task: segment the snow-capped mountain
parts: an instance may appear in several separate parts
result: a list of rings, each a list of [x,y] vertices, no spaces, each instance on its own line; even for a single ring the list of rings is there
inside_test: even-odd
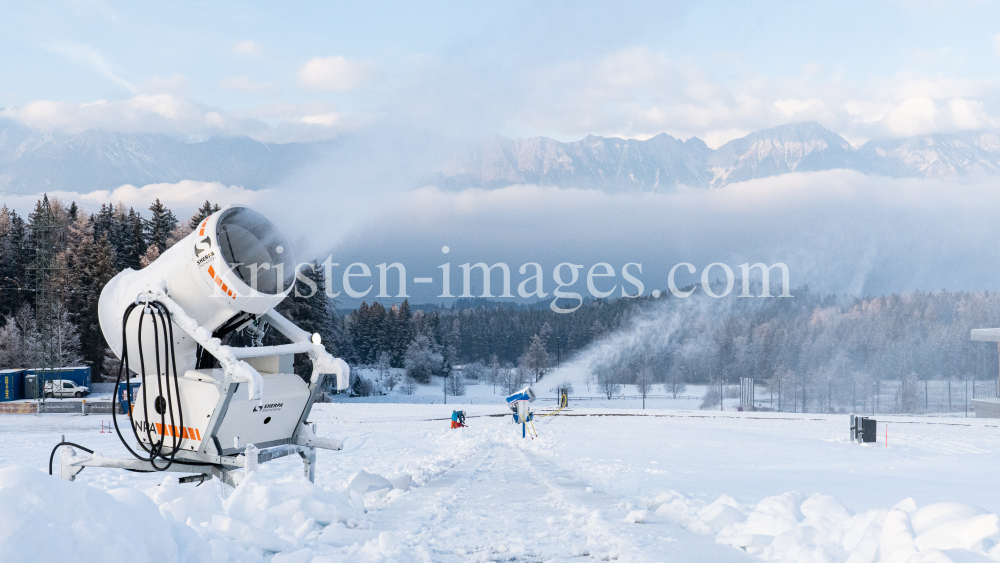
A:
[[[857,154],[865,163],[869,163],[877,173],[897,177],[921,176],[930,177],[949,177],[974,174],[981,175],[1000,175],[1000,137],[996,133],[982,132],[963,132],[959,133],[931,135],[892,140],[870,141],[858,149]]]
[[[199,143],[187,143],[166,135],[148,134],[132,134],[91,130],[69,137],[33,131],[9,121],[0,120],[0,190],[34,193],[45,190],[87,191],[113,188],[126,184],[141,185],[190,179],[219,182],[257,188],[275,185],[315,157],[324,148],[318,144],[265,144],[246,137],[214,137]]]
[[[681,140],[663,133],[646,140],[608,138],[590,135],[576,142],[562,142],[543,137],[516,139],[494,136],[467,145],[442,163],[424,168],[438,171],[425,178],[413,178],[414,185],[433,184],[452,189],[474,187],[491,189],[521,182],[616,191],[671,191],[679,185],[707,188],[793,172],[850,169],[867,174],[894,177],[954,177],[970,175],[1000,176],[1000,134],[989,132],[967,132],[870,141],[856,148],[842,137],[814,122],[788,124],[755,132],[711,150],[698,138]],[[166,135],[121,133],[92,130],[68,137],[40,132],[0,119],[0,190],[35,193],[47,190],[87,191],[186,179],[219,182],[257,189],[277,186],[301,168],[337,152],[349,139],[337,143],[323,142],[278,144],[262,143],[247,137],[216,137],[192,144]],[[394,155],[382,155],[385,160],[392,161]]]
[[[845,139],[814,122],[805,122],[785,125],[753,133],[722,145],[708,157],[707,162],[712,174],[711,185],[715,186],[787,173],[848,168],[857,169],[859,164],[856,151]]]
[[[578,142],[562,143],[547,138],[511,139],[497,137],[486,140],[478,151],[466,151],[447,163],[432,182],[451,187],[492,187],[522,182],[603,189],[614,191],[664,191],[680,184],[695,187],[719,187],[731,183],[795,172],[850,169],[866,174],[893,177],[950,177],[980,175],[1000,176],[1000,134],[989,132],[970,132],[929,135],[902,139],[869,141],[857,149],[841,136],[814,122],[804,122],[784,125],[755,132],[711,150],[698,138],[681,141],[663,133],[645,141],[590,136]]]
[[[497,187],[518,183],[530,183],[616,190],[638,189],[646,191],[667,189],[679,184],[702,186],[712,179],[704,163],[712,151],[698,138],[681,141],[663,133],[645,141],[588,136],[580,141],[565,143],[542,137],[514,140],[498,136],[486,139],[477,150],[469,150],[456,155],[441,168],[441,174],[432,181],[448,186],[461,187],[470,186]]]

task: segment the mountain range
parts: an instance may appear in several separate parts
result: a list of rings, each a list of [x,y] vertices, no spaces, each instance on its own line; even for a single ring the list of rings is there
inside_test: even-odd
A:
[[[710,188],[737,182],[789,173],[838,169],[856,170],[865,174],[893,177],[951,177],[973,175],[1000,175],[1000,136],[992,132],[968,132],[930,135],[890,140],[873,140],[855,148],[841,136],[814,122],[802,122],[762,130],[728,142],[713,151],[697,137],[682,141],[663,133],[646,140],[637,140],[589,136],[577,142],[562,143],[546,138],[510,139],[502,137],[487,139],[480,147],[456,155],[442,167],[435,181],[443,185],[493,187],[521,183],[597,188],[615,191],[668,191],[679,185]]]
[[[711,150],[700,138],[681,140],[663,133],[645,140],[609,138],[590,135],[576,142],[561,142],[543,137],[517,139],[495,136],[467,144],[443,162],[428,167],[436,171],[425,178],[415,178],[414,185],[432,184],[451,189],[500,187],[518,183],[526,183],[620,191],[671,191],[679,185],[706,188],[793,172],[850,169],[866,174],[893,177],[953,177],[977,175],[1000,176],[1000,134],[982,131],[927,135],[900,139],[874,140],[855,148],[841,136],[811,121],[760,130]],[[275,187],[299,170],[338,150],[340,143],[351,141],[277,144],[259,142],[248,137],[213,137],[200,142],[189,142],[166,135],[89,130],[75,135],[59,135],[37,131],[8,120],[0,120],[0,191],[32,193],[61,190],[81,192],[132,185],[189,180],[215,181],[255,189]]]

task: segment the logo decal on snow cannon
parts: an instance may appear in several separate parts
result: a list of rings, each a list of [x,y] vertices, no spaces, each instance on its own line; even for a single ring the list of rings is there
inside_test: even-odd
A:
[[[196,243],[195,251],[196,257],[200,257],[204,252],[211,249],[211,241],[210,237],[206,237],[200,241]]]
[[[283,403],[271,403],[260,406],[254,406],[252,413],[253,412],[271,412],[282,409]]]

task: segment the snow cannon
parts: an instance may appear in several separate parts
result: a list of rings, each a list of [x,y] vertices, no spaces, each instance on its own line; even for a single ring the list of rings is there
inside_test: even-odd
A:
[[[318,334],[311,335],[273,310],[293,289],[297,265],[288,242],[267,218],[246,206],[231,205],[205,218],[189,235],[164,251],[156,260],[140,271],[125,269],[103,288],[99,303],[99,319],[106,341],[122,362],[116,389],[123,386],[130,412],[130,429],[138,451],[131,447],[114,419],[119,437],[136,459],[115,459],[97,455],[82,459],[64,450],[63,477],[71,479],[85,466],[117,467],[141,471],[179,471],[217,477],[234,486],[241,480],[237,470],[252,471],[258,463],[297,453],[304,459],[307,477],[314,479],[315,448],[340,449],[340,441],[317,438],[307,419],[327,376],[335,376],[337,389],[347,389],[350,367],[324,350]],[[292,373],[293,354],[307,354],[313,366],[308,381]],[[273,328],[291,343],[265,346],[262,339]],[[133,398],[129,377],[140,382]]]
[[[532,414],[530,410],[530,403],[535,401],[536,395],[529,385],[522,389],[506,397],[507,404],[513,413],[513,420],[515,424],[522,424],[522,437],[526,436],[526,424],[531,422],[532,418]]]

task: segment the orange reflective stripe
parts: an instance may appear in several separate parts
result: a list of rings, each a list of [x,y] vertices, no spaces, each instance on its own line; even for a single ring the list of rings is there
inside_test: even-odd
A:
[[[215,273],[214,269],[212,265],[211,264],[208,268],[208,272],[210,275],[210,276],[214,278],[215,277]]]
[[[196,428],[188,427],[181,427],[170,425],[165,426],[160,423],[153,423],[156,429],[156,433],[163,436],[176,437],[180,437],[181,439],[196,440],[201,441],[200,430]]]

